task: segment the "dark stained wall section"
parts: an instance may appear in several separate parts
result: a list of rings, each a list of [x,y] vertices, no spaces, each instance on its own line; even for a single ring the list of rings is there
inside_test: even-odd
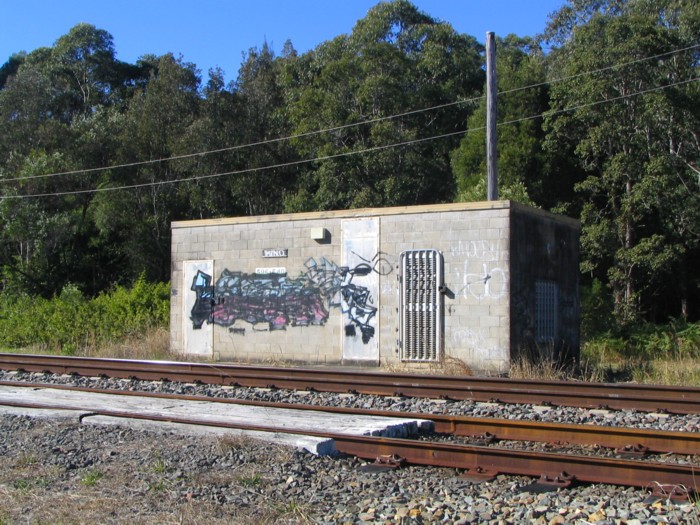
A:
[[[579,244],[580,226],[577,220],[559,218],[556,220],[536,210],[518,206],[512,208],[511,221],[511,267],[518,270],[511,273],[511,352],[512,360],[524,357],[533,358],[578,359],[580,339],[579,262]]]

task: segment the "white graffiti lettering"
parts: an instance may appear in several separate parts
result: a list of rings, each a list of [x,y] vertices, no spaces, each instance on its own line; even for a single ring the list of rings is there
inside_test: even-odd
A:
[[[507,271],[499,267],[489,268],[487,264],[483,263],[481,273],[470,272],[470,261],[466,260],[464,264],[463,283],[463,288],[459,291],[467,298],[474,298],[480,301],[485,299],[492,300],[498,300],[504,297],[508,290],[508,275]]]
[[[497,242],[485,240],[472,240],[470,241],[460,241],[455,245],[451,245],[450,252],[453,257],[463,256],[469,259],[475,259],[483,261],[499,261],[501,256],[499,247]]]

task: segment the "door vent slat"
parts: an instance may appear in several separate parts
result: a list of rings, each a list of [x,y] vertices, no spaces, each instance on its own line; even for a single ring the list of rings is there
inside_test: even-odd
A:
[[[400,338],[399,342],[401,361],[434,362],[440,359],[442,340],[442,296],[440,290],[442,279],[442,255],[436,250],[413,250],[402,252],[400,263],[400,289],[399,306]]]

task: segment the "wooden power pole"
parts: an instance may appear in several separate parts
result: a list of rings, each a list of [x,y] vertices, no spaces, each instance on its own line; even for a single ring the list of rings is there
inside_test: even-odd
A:
[[[496,128],[497,110],[496,54],[496,46],[494,32],[487,32],[486,37],[486,61],[487,83],[487,115],[486,130],[487,164],[487,200],[491,201],[498,200],[497,152],[497,132]]]

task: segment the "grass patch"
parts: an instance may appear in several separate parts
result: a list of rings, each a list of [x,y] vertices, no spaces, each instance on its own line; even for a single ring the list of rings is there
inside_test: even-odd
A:
[[[604,381],[629,381],[643,383],[690,386],[700,386],[700,325],[672,320],[668,324],[659,326],[647,324],[629,327],[623,332],[613,335],[607,334],[594,338],[583,345],[581,352],[581,362],[597,369],[597,373]]]
[[[170,483],[163,479],[159,479],[154,481],[148,482],[147,487],[148,485],[148,491],[154,493],[161,493],[165,491],[169,487]]]
[[[565,365],[554,359],[552,351],[545,347],[536,349],[525,358],[515,359],[511,366],[510,377],[524,379],[555,380],[580,380],[594,382],[628,382],[682,386],[700,386],[700,325],[673,321],[665,325],[637,325],[615,334],[607,333],[588,340],[582,347],[578,363]]]
[[[30,452],[23,451],[17,456],[16,463],[16,468],[21,468],[34,466],[39,464],[39,460],[36,455]]]
[[[263,481],[263,477],[258,473],[254,473],[249,475],[239,476],[237,479],[238,484],[243,487],[248,488],[252,488],[259,487]]]
[[[104,477],[104,473],[98,470],[94,469],[90,470],[83,475],[80,481],[81,484],[87,487],[91,487],[96,485],[98,481]]]
[[[153,463],[152,462],[151,468],[153,472],[159,474],[163,474],[167,472],[167,466],[166,462],[162,459],[160,458],[156,458]]]
[[[277,523],[281,522],[288,523],[297,523],[307,525],[315,523],[309,512],[308,505],[302,504],[296,501],[292,500],[281,504],[271,504],[267,515],[264,519],[269,520],[269,523]]]
[[[55,478],[39,475],[36,476],[24,477],[13,479],[8,485],[18,492],[29,493],[33,491],[46,489],[51,485]]]

